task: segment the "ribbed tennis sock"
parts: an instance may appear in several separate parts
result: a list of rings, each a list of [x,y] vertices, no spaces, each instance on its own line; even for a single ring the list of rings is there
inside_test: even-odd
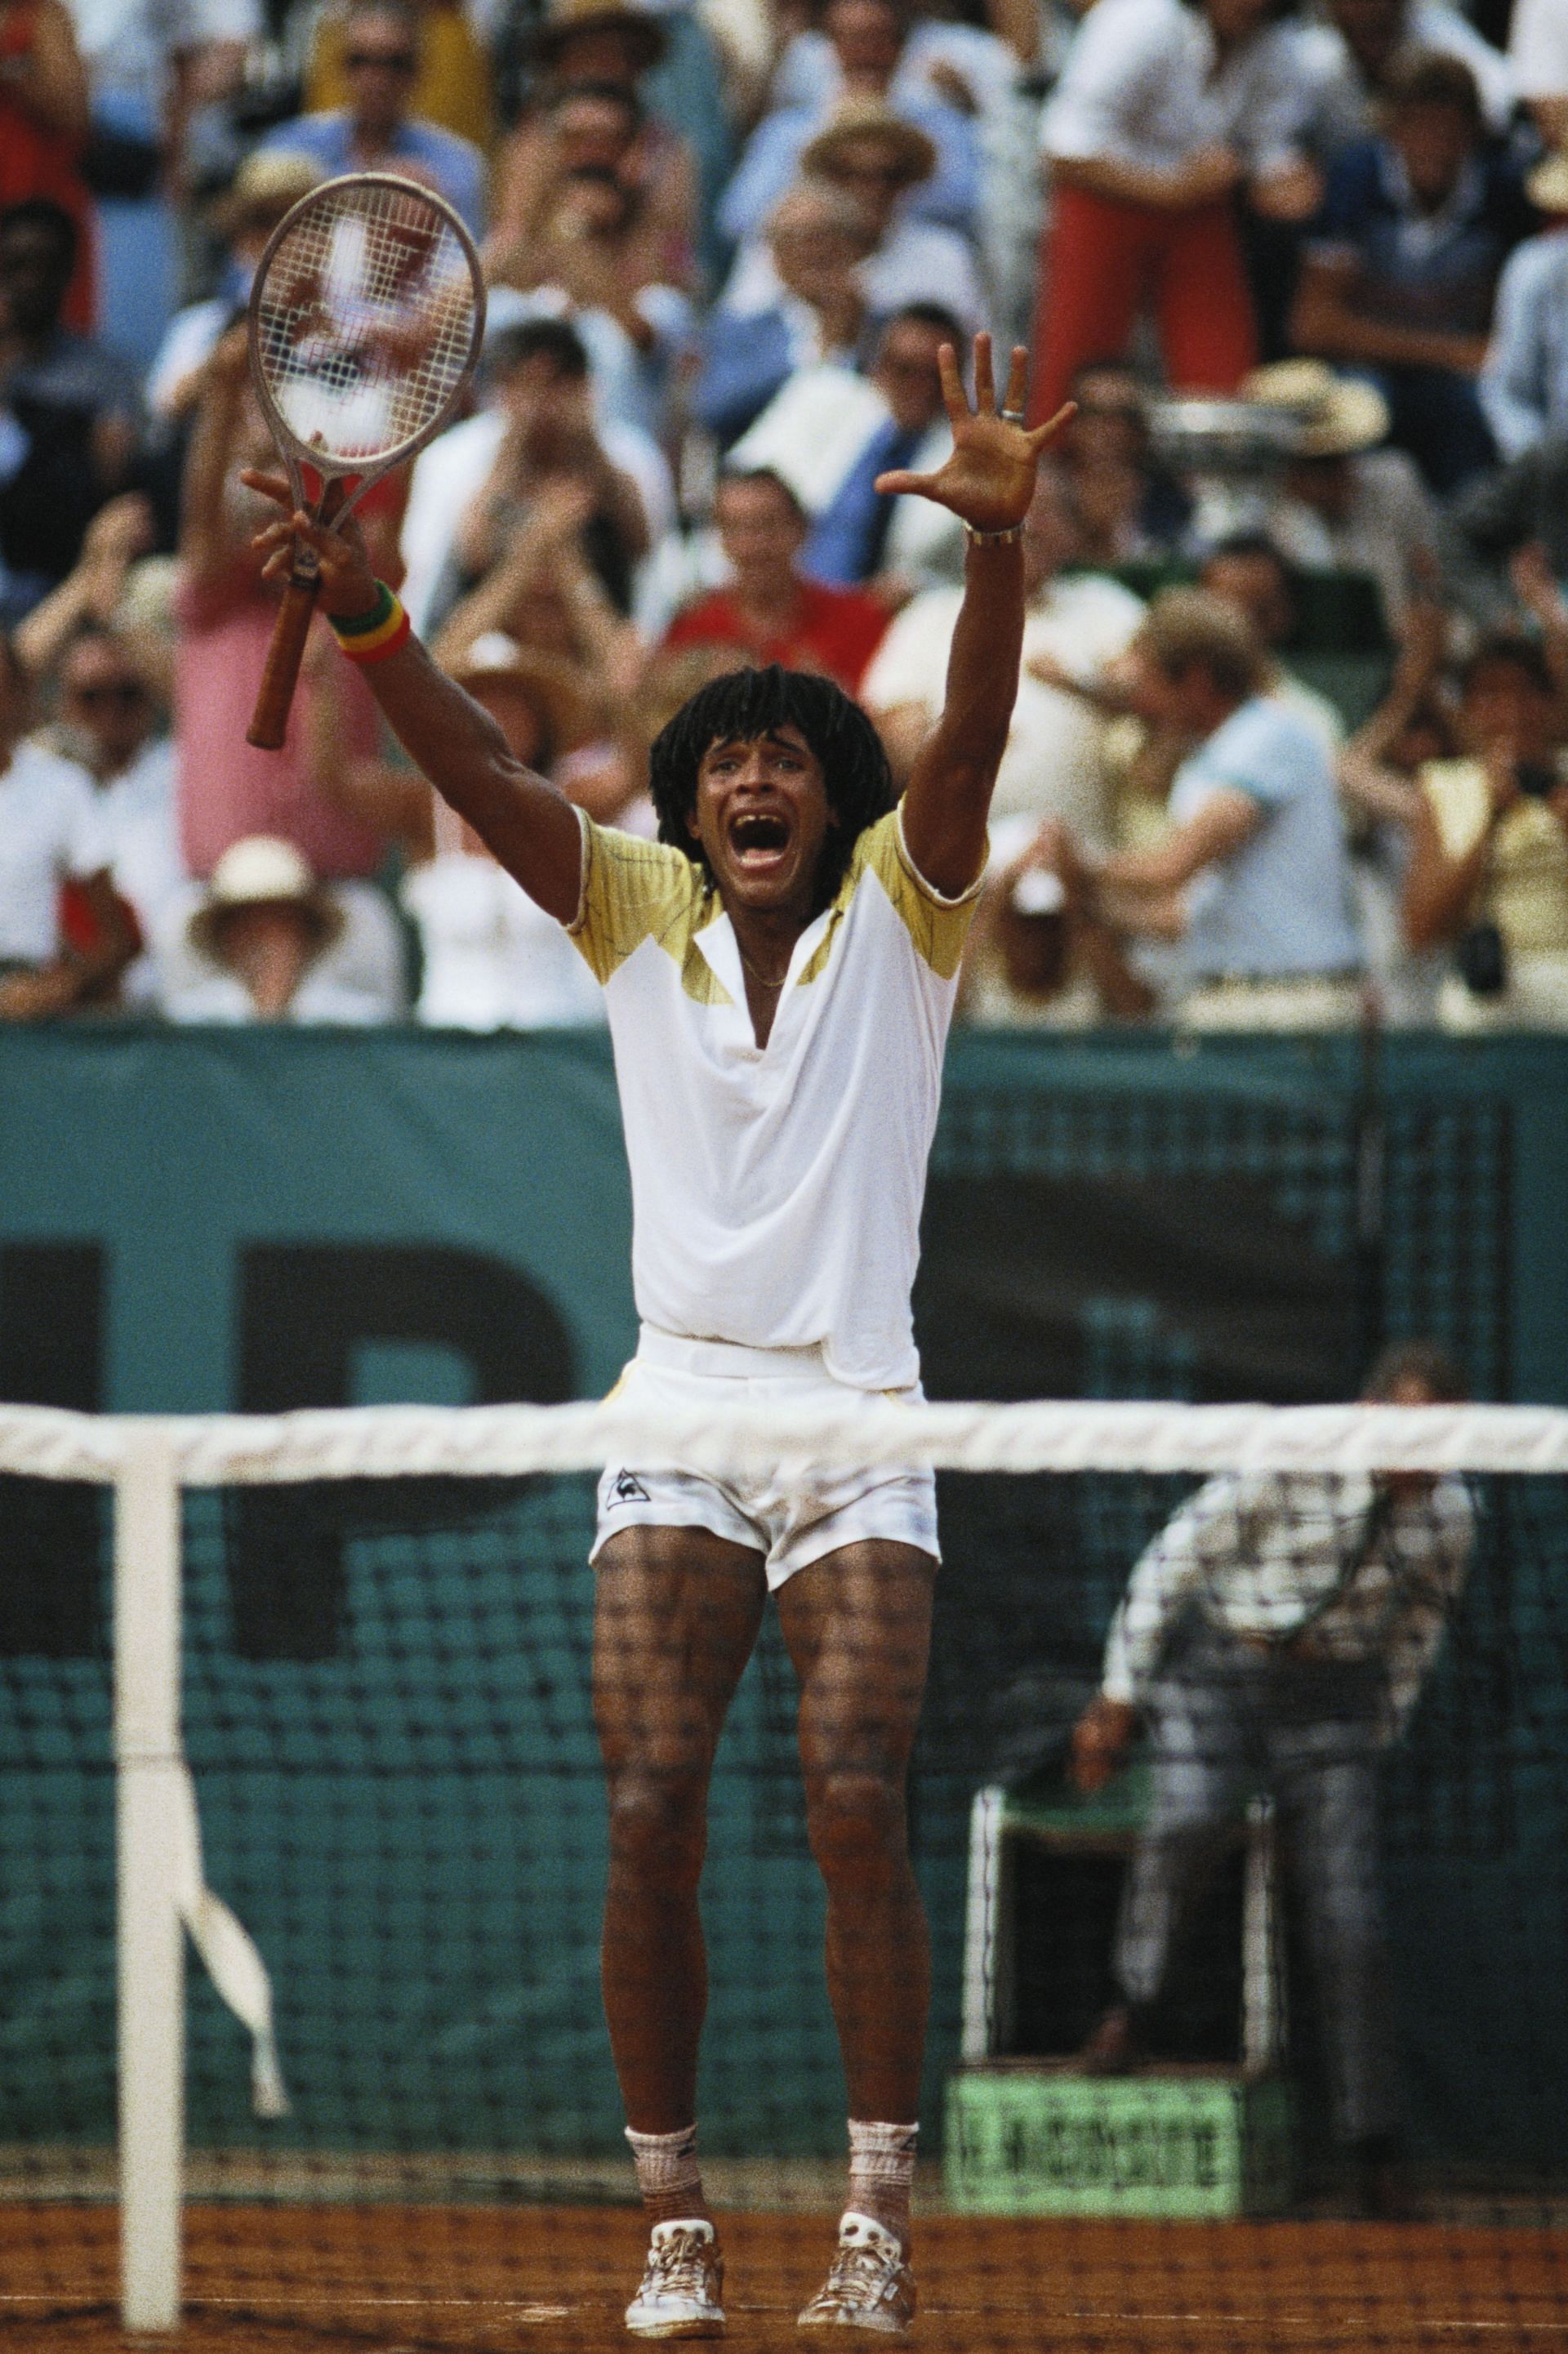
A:
[[[628,2126],[625,2137],[631,2147],[645,2212],[652,2222],[705,2218],[707,2214],[696,2150],[695,2124],[670,2134],[641,2134]]]
[[[850,2120],[848,2126],[850,2148],[849,2206],[896,2232],[906,2245],[910,2230],[912,2190],[919,2125]]]

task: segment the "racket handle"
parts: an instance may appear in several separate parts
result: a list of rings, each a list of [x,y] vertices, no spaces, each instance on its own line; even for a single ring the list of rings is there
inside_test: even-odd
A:
[[[278,612],[247,740],[254,748],[275,752],[281,748],[320,585],[318,573],[304,577],[291,570]]]

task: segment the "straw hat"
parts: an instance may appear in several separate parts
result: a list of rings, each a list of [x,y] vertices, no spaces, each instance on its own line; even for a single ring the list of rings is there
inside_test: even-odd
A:
[[[553,755],[574,749],[600,732],[599,718],[571,666],[558,657],[524,648],[509,635],[498,630],[482,633],[455,660],[447,665],[450,676],[465,686],[488,680],[513,684],[527,695],[540,714]]]
[[[912,186],[927,180],[937,169],[938,155],[935,144],[927,135],[878,98],[860,98],[842,101],[826,127],[806,146],[800,162],[804,172],[832,178],[846,146],[874,137],[894,151],[906,185]]]
[[[225,235],[233,235],[246,226],[279,222],[293,205],[323,182],[324,172],[311,157],[292,150],[253,152],[246,156],[217,207],[217,224]]]
[[[1546,157],[1530,175],[1526,183],[1526,192],[1531,204],[1545,214],[1568,216],[1568,150],[1560,150]]]
[[[576,34],[620,33],[642,53],[635,70],[643,71],[659,62],[668,45],[667,30],[654,11],[631,0],[555,0],[546,16],[533,33],[530,47],[534,60],[546,69],[554,65],[565,47]]]
[[[1390,429],[1391,414],[1383,396],[1370,384],[1340,376],[1323,362],[1303,359],[1284,361],[1256,369],[1243,381],[1240,397],[1248,403],[1292,413],[1298,427],[1293,453],[1301,457],[1346,457],[1372,448],[1384,440]]]
[[[279,837],[257,835],[234,843],[217,862],[204,900],[189,917],[186,934],[193,947],[213,962],[223,963],[219,933],[224,915],[233,909],[263,905],[294,905],[308,913],[315,928],[317,952],[334,940],[344,927],[344,912],[333,896],[319,884],[306,858],[292,843]]]

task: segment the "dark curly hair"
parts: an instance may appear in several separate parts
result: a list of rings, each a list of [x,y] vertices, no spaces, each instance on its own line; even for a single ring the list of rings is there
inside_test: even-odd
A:
[[[832,903],[861,832],[895,805],[896,796],[885,749],[866,713],[830,679],[774,664],[763,669],[743,668],[719,676],[695,693],[664,726],[651,748],[650,785],[662,842],[680,849],[712,875],[705,852],[687,826],[695,809],[700,760],[715,742],[753,740],[793,724],[822,767],[827,801],[840,822],[825,839],[815,894],[818,908]]]

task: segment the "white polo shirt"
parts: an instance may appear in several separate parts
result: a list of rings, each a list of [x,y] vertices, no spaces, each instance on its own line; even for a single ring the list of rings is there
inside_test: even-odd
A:
[[[0,960],[35,965],[48,964],[59,952],[58,887],[68,877],[85,878],[109,864],[95,789],[86,770],[33,741],[24,739],[14,747],[8,762],[0,772]]]
[[[914,869],[895,811],[862,832],[836,897],[797,940],[767,1046],[757,1046],[735,932],[706,873],[678,850],[582,822],[585,848],[582,900],[571,934],[605,990],[632,1180],[634,1296],[642,1322],[671,1334],[766,1349],[820,1347],[832,1375],[859,1389],[901,1389],[918,1378],[910,1307],[924,1189],[959,964],[980,884],[954,902],[942,898]]]

